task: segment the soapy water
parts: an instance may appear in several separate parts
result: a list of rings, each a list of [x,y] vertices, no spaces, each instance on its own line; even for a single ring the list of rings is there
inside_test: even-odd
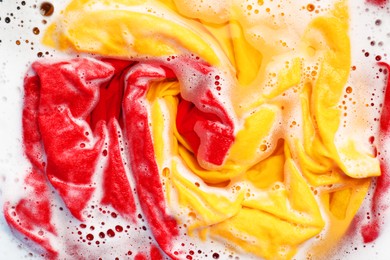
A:
[[[18,190],[23,192],[23,173],[27,171],[29,166],[23,155],[21,134],[21,115],[23,91],[22,86],[22,78],[30,63],[40,57],[67,57],[63,53],[41,46],[36,28],[40,28],[39,31],[44,31],[46,23],[50,23],[50,17],[43,17],[39,8],[39,3],[27,3],[23,1],[12,3],[2,2],[0,20],[3,24],[0,28],[2,37],[0,43],[1,53],[7,55],[7,59],[2,62],[1,76],[0,76],[2,91],[1,110],[2,132],[1,136],[3,147],[1,151],[2,198],[9,198],[11,193],[16,202]],[[352,11],[353,17],[365,17],[363,22],[358,19],[352,18],[352,21],[358,21],[356,25],[352,24],[352,63],[356,68],[356,73],[368,70],[372,72],[367,79],[359,79],[371,86],[382,86],[386,76],[383,67],[381,73],[376,65],[377,61],[387,61],[390,43],[390,32],[386,26],[390,21],[386,16],[388,9],[360,3]],[[101,234],[97,230],[105,230],[105,240],[107,236],[119,239],[120,235],[112,235],[131,231],[119,218],[116,223],[117,224],[107,227],[101,223],[108,223],[112,218],[112,209],[100,209],[92,203],[89,208],[99,212],[99,219],[96,223],[85,227],[76,222],[68,226],[76,233],[81,232],[80,238],[87,246],[89,241],[104,241],[95,239]],[[373,254],[378,258],[389,256],[383,244],[388,233],[388,225],[386,221],[388,214],[385,210],[381,215],[385,222],[379,238],[376,242],[369,244],[363,244],[358,232],[346,237],[344,242],[335,258],[349,258],[366,253]],[[384,90],[379,88],[367,89],[367,93],[356,93],[352,87],[352,92],[346,91],[352,98],[346,97],[346,105],[353,106],[354,98],[362,100],[369,106],[363,119],[379,118],[380,105]],[[0,243],[0,250],[4,250],[4,256],[15,257],[15,251],[19,256],[40,257],[39,254],[31,253],[23,246],[19,246],[19,241],[15,240],[10,233],[8,227],[1,225],[7,235],[0,239],[4,239],[4,243]],[[196,259],[201,258],[218,258],[225,259],[230,255],[234,258],[233,253],[225,250],[224,246],[213,244],[206,251],[202,248],[188,253]],[[366,214],[370,211],[370,201],[374,192],[373,187],[358,215],[367,218]],[[145,240],[139,239],[141,245],[150,240],[151,235],[143,227],[142,215],[135,228],[145,231],[145,235],[139,235]],[[352,124],[353,120],[362,120],[362,115],[353,115],[353,111],[348,110],[347,122]],[[65,207],[57,200],[55,210],[60,217]],[[61,10],[64,3],[54,3],[55,10]],[[354,128],[346,124],[345,131],[349,132]],[[378,129],[374,128],[367,134],[367,138]],[[183,248],[193,241],[183,241]],[[9,250],[13,247],[16,248],[21,247],[24,249]],[[15,57],[9,55],[6,53],[14,53]],[[368,138],[360,141],[368,142]],[[9,30],[13,28],[13,34]],[[354,40],[355,36],[360,40]],[[101,250],[107,249],[102,246]],[[350,85],[354,85],[353,80]]]

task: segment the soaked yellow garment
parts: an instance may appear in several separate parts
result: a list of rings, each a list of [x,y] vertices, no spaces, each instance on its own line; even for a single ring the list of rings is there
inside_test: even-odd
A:
[[[177,131],[175,121],[180,91],[180,82],[160,82],[153,85],[148,93],[156,158],[166,190],[166,198],[179,223],[185,224],[191,236],[199,236],[202,240],[215,239],[228,244],[232,249],[268,259],[291,259],[302,244],[310,239],[313,243],[308,252],[312,256],[320,255],[334,245],[343,236],[366,195],[372,177],[380,175],[379,163],[376,157],[347,136],[343,136],[343,142],[336,142],[336,137],[341,127],[342,112],[339,105],[350,74],[351,52],[348,24],[349,15],[346,1],[335,1],[330,9],[308,16],[300,33],[294,34],[283,21],[287,15],[271,16],[267,1],[258,1],[257,6],[240,4],[236,1],[226,1],[224,7],[213,11],[215,18],[200,7],[196,10],[190,10],[183,1],[134,0],[130,1],[74,0],[62,14],[60,19],[49,27],[43,39],[45,44],[59,49],[127,59],[151,57],[164,58],[170,55],[194,54],[210,64],[234,75],[235,81],[230,98],[239,122],[235,141],[222,168],[215,171],[202,168],[183,137]],[[286,39],[279,39],[280,35],[287,35]]]

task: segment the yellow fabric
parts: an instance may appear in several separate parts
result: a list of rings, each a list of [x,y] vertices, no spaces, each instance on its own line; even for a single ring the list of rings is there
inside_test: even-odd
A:
[[[196,33],[190,24],[182,25],[166,19],[147,13],[139,13],[135,11],[125,10],[121,10],[117,4],[126,5],[144,4],[145,1],[131,1],[127,4],[126,1],[102,1],[101,4],[106,6],[97,11],[87,7],[95,2],[91,1],[76,1],[69,5],[64,16],[64,23],[60,24],[52,23],[42,41],[49,46],[56,47],[63,50],[70,49],[80,52],[88,52],[106,56],[126,58],[130,58],[142,55],[147,55],[155,57],[159,57],[171,55],[183,54],[183,51],[190,51],[202,57],[212,64],[218,64],[219,61],[209,43]]]
[[[261,52],[257,50],[246,41],[245,36],[242,31],[241,26],[235,21],[231,21],[230,26],[230,32],[231,40],[234,46],[232,46],[235,59],[235,67],[237,70],[237,78],[240,85],[247,85],[251,83],[258,75],[260,69],[262,58]]]
[[[43,39],[44,43],[60,49],[123,58],[166,58],[170,55],[183,55],[194,54],[216,67],[234,75],[236,80],[230,98],[237,117],[236,139],[230,150],[225,164],[219,170],[206,170],[199,165],[187,142],[177,131],[175,119],[181,90],[179,82],[153,82],[147,95],[150,106],[152,132],[156,158],[166,192],[166,198],[179,223],[187,225],[189,234],[204,239],[212,238],[254,255],[268,259],[291,259],[302,243],[322,233],[323,240],[315,240],[308,252],[314,257],[331,248],[345,233],[367,192],[372,177],[380,175],[379,160],[346,135],[341,144],[335,141],[342,115],[339,103],[350,73],[351,61],[351,50],[348,32],[348,8],[345,1],[336,1],[331,10],[313,16],[295,45],[291,46],[282,40],[275,42],[280,33],[290,33],[281,25],[269,22],[274,18],[262,18],[267,12],[267,1],[258,1],[257,5],[240,6],[234,1],[227,1],[221,13],[215,12],[215,23],[211,14],[206,19],[188,18],[196,14],[175,8],[178,1],[74,0],[61,15],[47,30]],[[312,63],[317,65],[315,70],[307,72]],[[289,119],[297,115],[297,120]]]
[[[261,190],[260,193],[267,193],[263,196],[250,198],[246,198],[242,203],[243,207],[239,214],[217,225],[211,226],[211,234],[225,237],[231,242],[254,254],[264,257],[267,259],[288,258],[292,257],[296,251],[296,246],[320,232],[324,226],[320,211],[313,194],[288,154],[288,148],[286,148],[287,159],[284,165],[285,185],[281,184],[276,188]]]
[[[283,68],[279,73],[278,75],[278,79],[276,88],[271,91],[272,92],[265,94],[266,98],[273,98],[278,96],[284,92],[285,91],[299,84],[301,79],[301,66],[302,66],[301,62],[298,58],[294,58],[291,66],[287,68]]]

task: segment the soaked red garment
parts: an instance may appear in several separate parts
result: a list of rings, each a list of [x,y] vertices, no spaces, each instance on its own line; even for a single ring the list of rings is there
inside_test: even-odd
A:
[[[54,219],[51,208],[53,197],[60,197],[73,217],[79,221],[86,221],[84,211],[96,192],[102,191],[99,204],[111,206],[124,219],[130,223],[135,223],[137,216],[136,201],[139,201],[142,212],[156,242],[150,244],[150,249],[133,255],[138,259],[163,259],[164,254],[172,258],[180,257],[177,252],[172,252],[173,244],[179,233],[175,218],[169,214],[164,196],[159,170],[156,162],[148,115],[148,105],[146,97],[150,81],[177,80],[175,70],[166,65],[163,66],[155,62],[141,63],[108,59],[101,60],[79,58],[58,62],[35,62],[32,66],[32,72],[25,77],[25,95],[23,113],[23,138],[25,153],[33,168],[25,181],[26,187],[26,196],[15,204],[6,203],[4,207],[5,217],[11,228],[30,241],[48,258],[56,258],[61,254],[52,239],[61,241],[56,227],[63,224]],[[191,146],[198,160],[217,165],[222,165],[231,145],[234,141],[234,127],[231,116],[208,86],[197,86],[193,100],[182,100],[178,108],[177,128]],[[213,68],[196,60],[182,59],[186,64],[206,77]],[[198,81],[203,84],[208,81]],[[100,188],[97,183],[103,183]]]
[[[388,0],[366,0],[367,3],[378,6],[383,8],[384,7],[385,7],[388,2]]]
[[[370,219],[360,228],[364,243],[369,243],[374,241],[379,237],[383,223],[382,219],[385,215],[381,215],[388,207],[385,197],[390,193],[390,169],[388,152],[386,149],[390,143],[389,135],[390,137],[390,79],[388,75],[381,115],[380,118],[380,137],[378,141],[379,149],[379,156],[381,159],[380,163],[381,171],[381,175],[376,178],[376,183],[370,207]],[[378,65],[385,69],[384,72],[389,75],[390,69],[390,65],[383,62],[379,62]]]

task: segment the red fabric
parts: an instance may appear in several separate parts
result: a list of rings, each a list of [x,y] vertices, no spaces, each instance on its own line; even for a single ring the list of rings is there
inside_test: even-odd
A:
[[[186,140],[190,145],[192,150],[196,156],[199,156],[199,149],[201,144],[201,140],[198,133],[207,133],[204,137],[202,149],[202,159],[216,165],[222,165],[229,149],[234,140],[233,129],[231,126],[227,126],[222,123],[220,118],[216,115],[211,113],[207,113],[200,110],[192,103],[182,99],[178,107],[178,111],[176,121],[178,131]],[[211,102],[205,101],[210,105]],[[230,121],[229,124],[233,125]]]
[[[53,186],[57,189],[67,206],[75,217],[81,219],[81,211],[86,205],[95,190],[92,180],[97,162],[103,150],[104,143],[107,133],[103,121],[91,130],[85,121],[98,101],[99,87],[113,75],[113,68],[100,62],[84,59],[76,59],[68,62],[62,62],[55,64],[34,63],[32,68],[36,71],[40,82],[38,118],[38,127],[35,131],[40,132],[47,159],[46,173]],[[90,132],[90,137],[85,134]]]
[[[5,204],[3,209],[5,218],[12,229],[20,233],[24,237],[36,244],[44,253],[49,258],[56,258],[58,254],[51,244],[47,235],[49,233],[56,235],[56,230],[51,220],[50,195],[44,175],[38,171],[33,169],[28,175],[25,181],[26,186],[29,187],[29,191],[27,192],[26,197],[22,199],[14,206],[9,203]]]
[[[156,260],[161,260],[163,259],[163,255],[162,257],[160,250],[157,247],[153,246],[152,245],[150,252],[151,259]]]
[[[137,257],[142,258],[150,254],[151,259],[163,259],[160,249],[173,258],[178,258],[172,254],[173,241],[179,234],[175,218],[168,212],[158,167],[156,163],[146,96],[151,81],[176,80],[175,72],[165,65],[150,62],[145,64],[128,61],[108,59],[101,60],[79,58],[66,61],[49,63],[37,62],[32,65],[33,72],[25,77],[25,95],[23,113],[23,137],[25,152],[33,167],[32,172],[26,180],[26,186],[34,191],[15,205],[7,203],[4,209],[6,218],[10,226],[43,248],[47,256],[55,258],[58,254],[51,241],[36,234],[36,230],[41,229],[56,235],[50,204],[54,194],[49,191],[48,180],[74,217],[81,221],[85,221],[83,212],[97,189],[102,190],[101,205],[111,205],[120,216],[132,223],[136,222],[135,188],[143,213],[158,246],[152,244],[148,252],[138,252]],[[230,147],[234,140],[232,119],[227,111],[203,82],[193,100],[181,99],[177,121],[178,129],[191,145],[200,160],[218,165],[222,164]],[[206,77],[212,69],[208,64],[183,58],[186,65],[200,72]],[[102,187],[97,187],[95,178],[101,178]],[[134,179],[134,188],[129,180],[130,173]]]
[[[129,155],[132,169],[136,183],[136,187],[141,206],[148,221],[154,236],[161,248],[169,254],[170,240],[179,234],[175,219],[166,212],[165,197],[158,171],[151,134],[146,103],[146,94],[150,81],[163,80],[166,76],[166,70],[157,65],[145,64],[140,64],[133,67],[126,80],[126,90],[124,100],[124,113],[127,137],[129,144]],[[140,78],[145,78],[149,80],[137,80]]]
[[[366,224],[361,227],[361,234],[365,243],[369,243],[375,241],[380,234],[382,225],[380,219],[382,217],[381,213],[388,208],[384,200],[384,198],[389,191],[390,187],[390,168],[389,163],[390,159],[387,155],[388,153],[386,150],[385,142],[387,142],[390,131],[390,80],[388,75],[387,81],[387,85],[385,90],[385,94],[383,106],[380,119],[380,133],[381,137],[379,140],[379,149],[381,152],[381,176],[376,178],[376,185],[374,191],[373,197],[371,203],[371,214],[370,218]],[[378,65],[387,69],[387,75],[390,71],[390,65],[381,61]]]
[[[388,2],[388,0],[366,0],[366,2],[377,6],[384,7],[385,7]]]
[[[390,81],[388,78],[387,82],[387,86],[385,90],[385,94],[383,107],[380,119],[380,128],[382,132],[384,135],[388,135],[390,130]],[[380,61],[379,65],[386,68],[388,75],[390,72],[390,65],[386,63]]]

